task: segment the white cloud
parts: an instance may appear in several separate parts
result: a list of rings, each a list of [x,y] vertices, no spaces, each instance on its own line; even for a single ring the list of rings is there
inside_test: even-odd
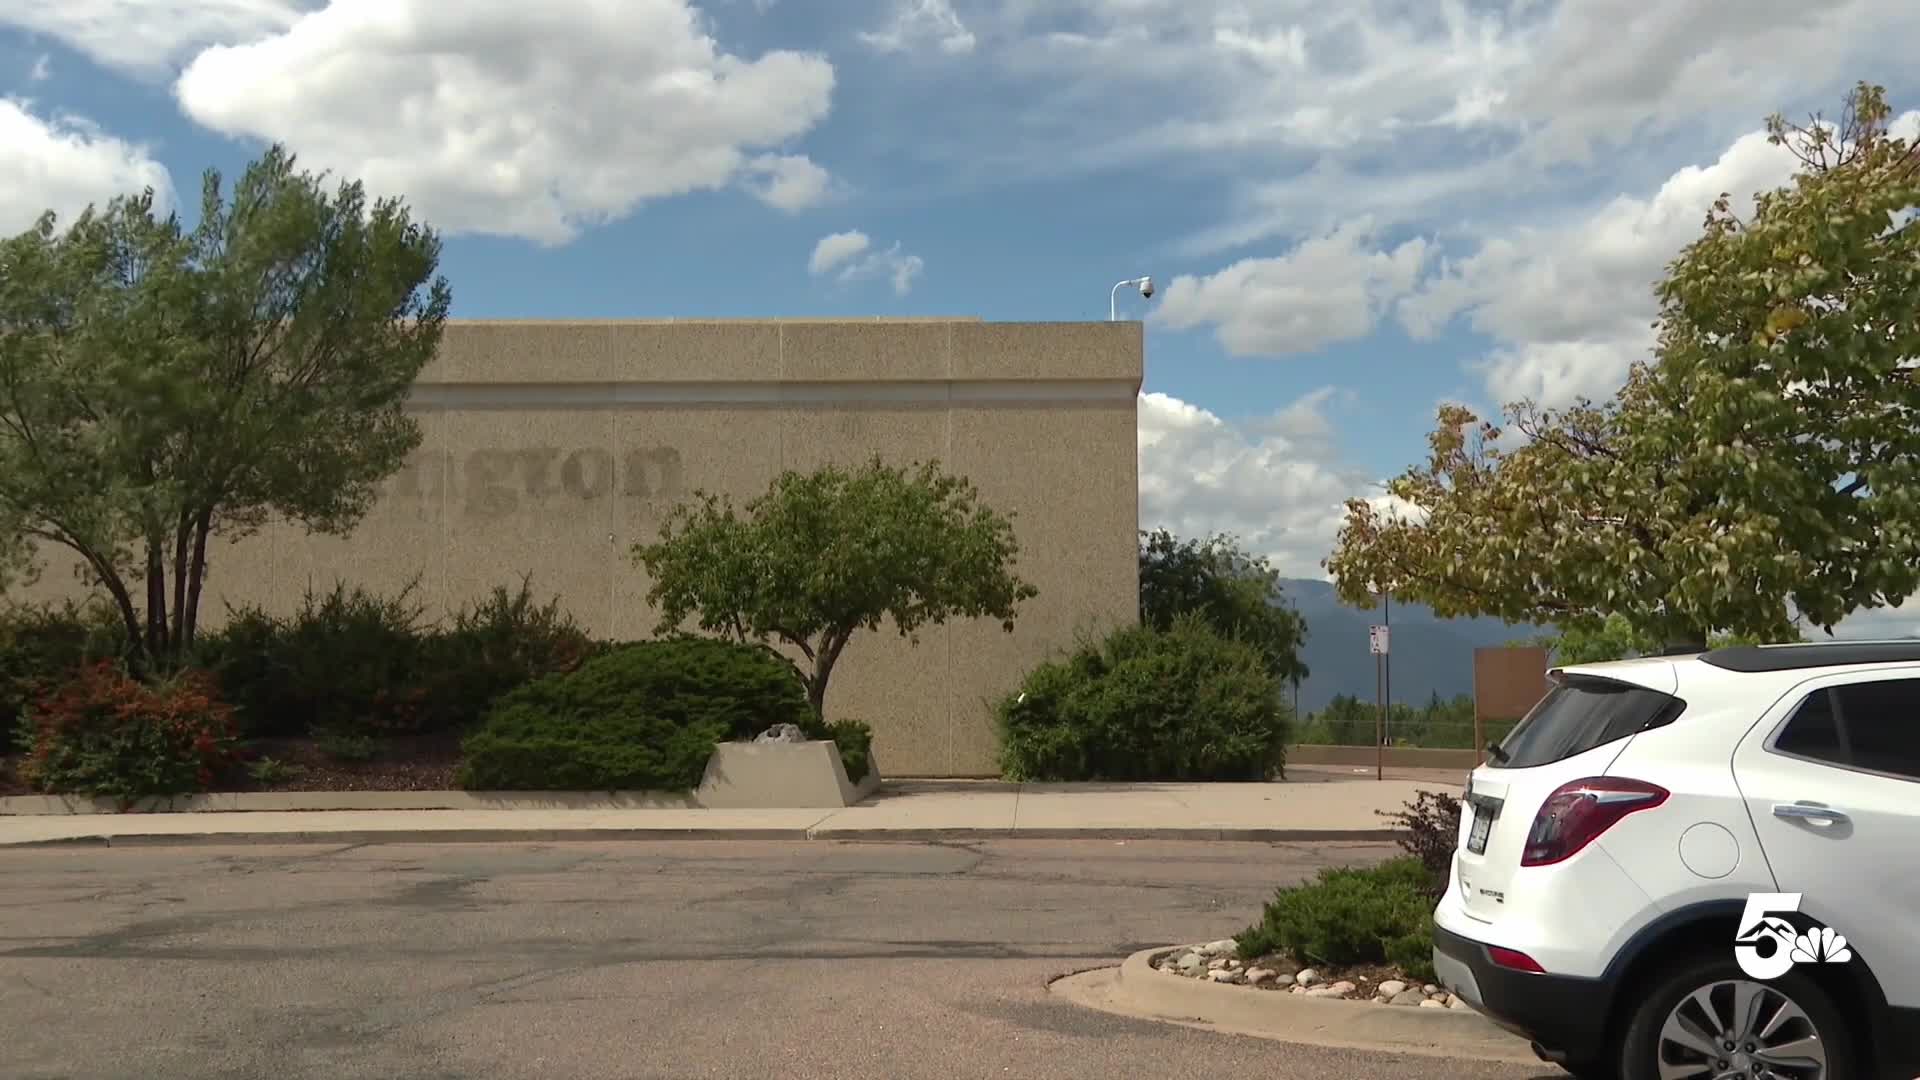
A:
[[[817,243],[809,261],[809,273],[816,275],[824,274],[866,252],[870,246],[870,238],[864,233],[856,230],[825,235]]]
[[[247,44],[212,46],[187,65],[174,90],[188,116],[221,133],[287,142],[306,164],[362,179],[373,193],[403,195],[422,216],[445,231],[520,236],[548,244],[566,242],[585,227],[620,218],[646,202],[774,174],[760,197],[793,204],[817,182],[808,170],[784,159],[750,157],[750,151],[772,152],[811,130],[828,114],[836,74],[824,57],[776,50],[752,59],[724,52],[686,0],[559,0],[546,6],[453,4],[432,0],[337,0],[278,32]]]
[[[859,39],[879,52],[902,52],[929,46],[949,55],[963,55],[973,52],[977,44],[976,37],[961,20],[949,0],[898,0],[890,22],[880,30],[859,32]]]
[[[1179,535],[1198,536],[1224,531],[1241,537],[1250,551],[1268,556],[1284,575],[1316,578],[1325,576],[1318,563],[1329,553],[1344,517],[1344,500],[1365,486],[1365,478],[1342,466],[1336,456],[1325,411],[1335,391],[1324,387],[1267,417],[1233,423],[1212,412],[1166,394],[1146,393],[1139,398],[1138,435],[1141,528],[1167,528]]]
[[[1373,0],[1311,5],[1298,0],[955,0],[959,20],[974,39],[985,95],[954,94],[949,66],[901,63],[893,73],[900,110],[921,114],[938,104],[944,138],[906,145],[955,186],[998,186],[1011,176],[1051,178],[1146,167],[1219,181],[1227,190],[1219,220],[1190,242],[1208,254],[1278,236],[1298,241],[1356,216],[1371,215],[1384,227],[1487,227],[1562,199],[1587,177],[1549,174],[1547,165],[1597,162],[1615,176],[1646,177],[1675,151],[1708,145],[1776,109],[1832,108],[1861,73],[1899,80],[1908,68],[1904,43],[1920,32],[1920,7],[1907,0],[1827,0],[1811,7],[1773,0],[1731,6],[1711,0],[1443,0],[1437,3]],[[1787,63],[1752,64],[1754,56],[1792,57]],[[921,36],[917,53],[932,51],[934,38]]]
[[[1711,165],[1680,168],[1649,197],[1621,195],[1565,224],[1513,229],[1485,236],[1474,254],[1450,263],[1397,305],[1399,318],[1415,337],[1431,337],[1460,315],[1498,344],[1482,367],[1489,391],[1501,401],[1529,397],[1549,405],[1563,405],[1580,396],[1602,398],[1618,387],[1632,361],[1646,357],[1655,339],[1651,324],[1658,310],[1653,288],[1668,262],[1699,233],[1706,210],[1723,191],[1744,206],[1755,192],[1776,187],[1791,177],[1795,162],[1787,149],[1770,145],[1762,132],[1741,136]]]
[[[816,243],[808,264],[809,273],[817,277],[838,270],[836,280],[842,283],[873,279],[887,279],[896,295],[905,296],[924,270],[924,262],[919,256],[904,253],[899,242],[884,250],[873,250],[870,238],[861,231],[851,230],[824,236]]]
[[[750,185],[755,196],[768,205],[790,213],[817,206],[827,201],[833,188],[833,181],[829,172],[803,155],[780,155],[766,154],[754,159],[748,166],[749,172],[760,180]]]
[[[1376,233],[1370,221],[1361,218],[1300,244],[1282,256],[1244,259],[1208,276],[1180,275],[1169,284],[1154,320],[1176,330],[1212,325],[1223,348],[1235,356],[1275,356],[1309,352],[1331,343],[1363,337],[1372,331],[1389,304],[1413,288],[1431,250],[1424,238],[1407,240],[1389,252],[1374,250]]]
[[[15,99],[0,99],[0,231],[10,235],[27,229],[49,208],[65,223],[90,204],[103,205],[116,195],[135,194],[151,186],[162,210],[173,205],[174,195],[168,171],[142,146],[108,135],[84,119],[63,115],[45,119],[31,111],[31,103]]]
[[[289,28],[299,16],[303,5],[275,0],[0,0],[0,23],[55,38],[99,64],[144,77],[163,77],[205,45],[247,42]]]
[[[36,59],[29,72],[28,79],[32,82],[43,82],[52,76],[51,58],[49,54],[41,54]]]

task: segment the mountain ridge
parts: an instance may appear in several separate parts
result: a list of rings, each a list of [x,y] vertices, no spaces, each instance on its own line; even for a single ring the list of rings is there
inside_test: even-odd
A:
[[[1391,628],[1391,700],[1418,706],[1437,693],[1442,699],[1473,692],[1473,653],[1476,648],[1498,646],[1552,632],[1550,627],[1509,623],[1493,617],[1441,619],[1424,605],[1395,601],[1386,621]],[[1341,603],[1327,580],[1281,578],[1282,602],[1298,611],[1306,622],[1307,638],[1301,654],[1310,674],[1298,688],[1298,707],[1302,715],[1319,711],[1335,696],[1345,694],[1370,702],[1378,699],[1376,660],[1368,651],[1368,627],[1383,622],[1382,608],[1357,609]]]

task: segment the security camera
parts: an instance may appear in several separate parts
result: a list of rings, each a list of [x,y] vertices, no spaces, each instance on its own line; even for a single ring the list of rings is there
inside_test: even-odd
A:
[[[1148,277],[1142,277],[1139,282],[1139,290],[1144,299],[1151,299],[1155,292],[1155,286],[1152,279],[1149,275]]]

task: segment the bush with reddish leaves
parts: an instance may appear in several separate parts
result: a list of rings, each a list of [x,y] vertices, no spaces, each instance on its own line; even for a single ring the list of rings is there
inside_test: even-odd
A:
[[[1407,854],[1419,860],[1426,872],[1426,894],[1436,901],[1445,894],[1449,882],[1452,862],[1458,845],[1461,820],[1461,798],[1455,794],[1424,790],[1417,793],[1416,801],[1403,803],[1403,809],[1395,812],[1375,811],[1378,816],[1390,818],[1402,831],[1395,841]]]
[[[204,672],[189,671],[165,680],[144,684],[110,662],[87,666],[40,698],[22,718],[17,740],[27,754],[20,771],[24,780],[43,792],[114,798],[124,808],[145,797],[182,795],[206,790],[235,759],[236,735],[232,708],[220,700],[215,681]]]

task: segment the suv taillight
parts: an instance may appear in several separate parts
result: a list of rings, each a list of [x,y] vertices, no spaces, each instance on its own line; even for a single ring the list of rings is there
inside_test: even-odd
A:
[[[1563,784],[1546,798],[1532,823],[1521,862],[1522,866],[1551,865],[1571,857],[1625,816],[1661,805],[1669,796],[1667,789],[1642,781],[1613,777],[1590,777]]]

